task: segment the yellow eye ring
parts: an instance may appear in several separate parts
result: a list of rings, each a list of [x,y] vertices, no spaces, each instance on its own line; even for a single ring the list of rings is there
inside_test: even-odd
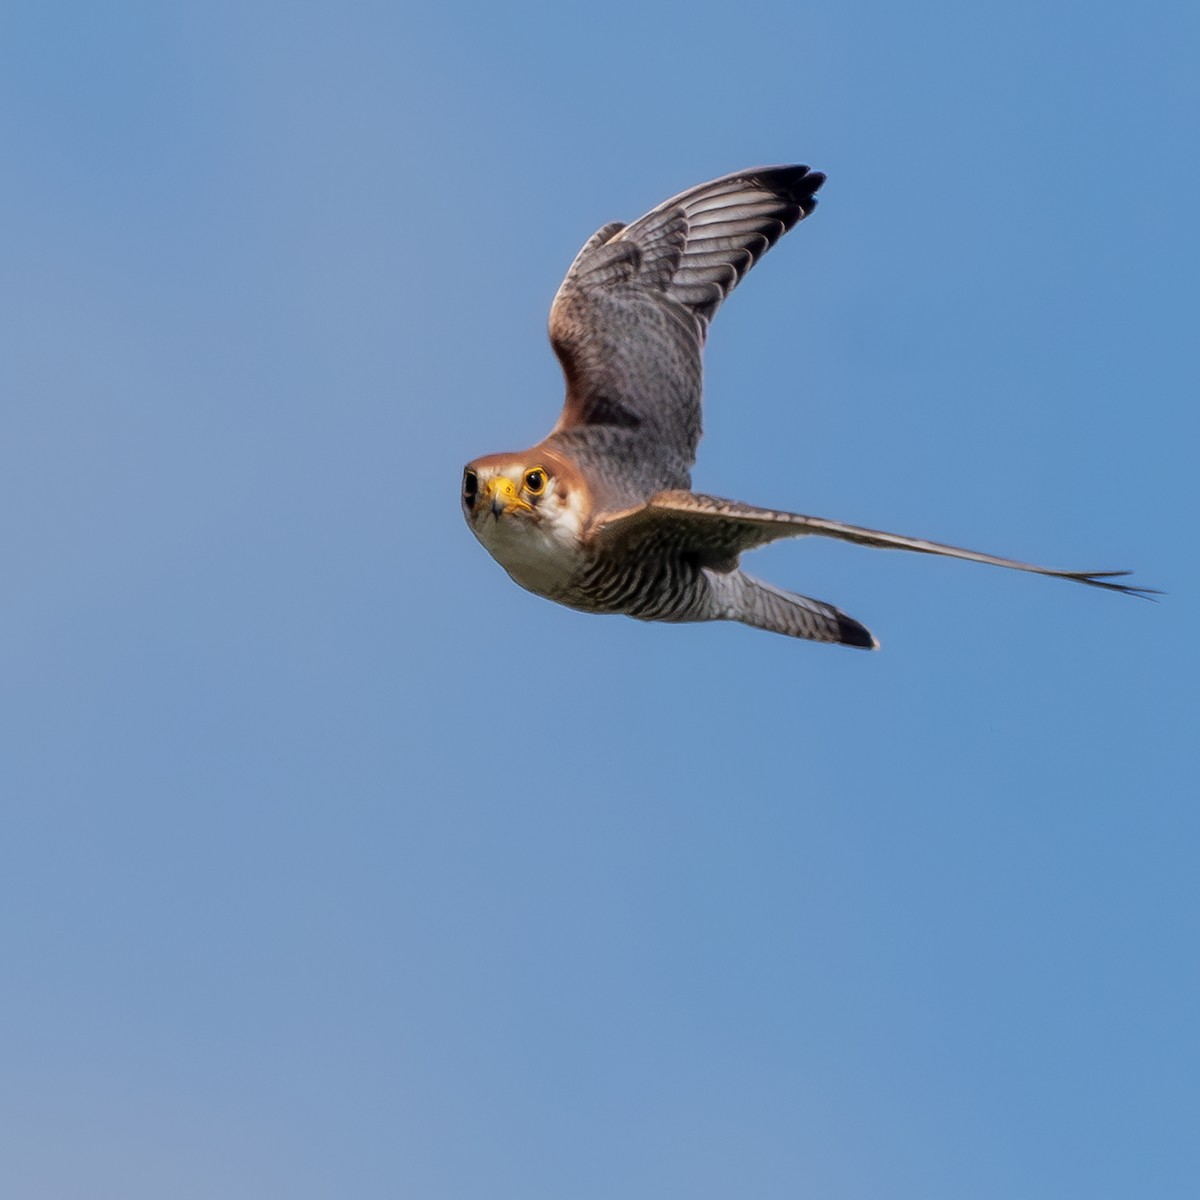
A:
[[[544,468],[536,467],[525,472],[523,481],[526,492],[532,496],[539,496],[544,492],[547,484],[547,474]]]

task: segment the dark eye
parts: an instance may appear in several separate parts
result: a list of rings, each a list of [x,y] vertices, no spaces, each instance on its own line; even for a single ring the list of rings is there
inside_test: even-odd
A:
[[[468,469],[464,472],[462,494],[464,502],[468,507],[473,507],[478,496],[478,478],[475,471]]]
[[[540,468],[535,468],[526,472],[524,478],[524,484],[527,491],[532,495],[539,495],[544,491],[547,480],[545,471]]]

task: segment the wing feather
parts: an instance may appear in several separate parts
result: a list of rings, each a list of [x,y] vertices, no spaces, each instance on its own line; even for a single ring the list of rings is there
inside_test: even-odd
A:
[[[814,209],[823,174],[800,165],[745,170],[683,192],[629,225],[607,224],[585,243],[555,297],[550,316],[550,337],[566,377],[567,393],[562,415],[551,437],[585,458],[592,440],[597,454],[613,452],[612,428],[624,429],[620,446],[633,498],[645,499],[660,489],[688,487],[701,427],[701,353],[710,321],[724,299],[771,245]],[[591,438],[588,430],[606,426],[602,434]]]
[[[740,553],[786,537],[818,535],[876,548],[898,549],[956,558],[1063,579],[1148,599],[1160,594],[1157,590],[1113,581],[1128,571],[1072,571],[1055,569],[926,540],[788,512],[759,508],[728,500],[682,491],[660,493],[644,505],[607,516],[591,533],[594,543],[608,553],[619,555],[636,554],[638,544],[647,537],[673,539],[678,552],[695,556],[700,565],[723,572],[735,569]]]

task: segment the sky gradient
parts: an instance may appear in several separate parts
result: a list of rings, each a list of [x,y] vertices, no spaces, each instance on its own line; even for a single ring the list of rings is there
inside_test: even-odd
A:
[[[83,5],[10,3],[0,18],[0,278],[0,814],[0,1194],[32,1200],[402,1196],[433,1200],[1190,1198],[1200,1175],[1196,595],[1197,11],[1193,5],[872,3],[439,6],[232,3]],[[1169,594],[1158,605],[970,564],[803,540],[756,552],[754,573],[843,607],[880,637],[877,655],[791,641],[732,625],[660,626],[576,614],[519,591],[469,535],[457,503],[463,462],[537,441],[556,419],[563,385],[543,331],[553,290],[585,237],[694,183],[746,166],[793,160],[829,173],[818,211],[758,264],[712,326],[698,489],[1075,569],[1128,568]]]

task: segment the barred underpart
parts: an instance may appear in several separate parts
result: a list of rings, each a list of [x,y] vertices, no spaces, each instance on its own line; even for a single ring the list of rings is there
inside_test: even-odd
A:
[[[603,554],[594,558],[560,601],[591,612],[617,613],[643,620],[681,623],[726,620],[802,639],[873,649],[879,645],[866,627],[830,604],[774,587],[737,569],[720,571],[705,567],[680,536],[676,526],[644,534],[635,554],[617,558]]]

